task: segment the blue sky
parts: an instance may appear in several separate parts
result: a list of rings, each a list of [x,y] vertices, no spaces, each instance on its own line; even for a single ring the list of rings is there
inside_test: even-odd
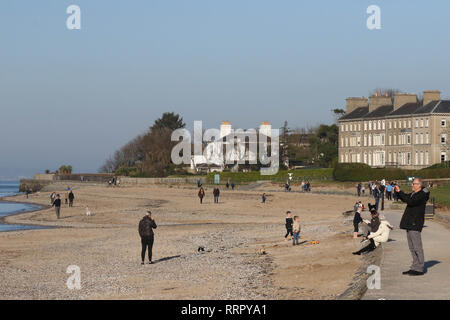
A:
[[[332,122],[331,107],[344,107],[346,96],[366,96],[375,87],[393,87],[409,92],[420,92],[426,89],[440,89],[446,99],[450,94],[450,44],[448,40],[450,1],[425,1],[409,0],[381,1],[345,0],[339,1],[197,0],[183,1],[45,0],[39,1],[1,0],[0,9],[0,176],[29,175],[36,170],[55,169],[61,164],[71,164],[76,171],[96,171],[103,161],[119,147],[138,134],[144,132],[165,110],[180,113],[190,128],[195,120],[204,120],[204,127],[218,127],[222,120],[229,120],[235,127],[246,128],[255,127],[262,121],[269,121],[278,128],[286,119],[293,128]],[[372,4],[380,5],[382,30],[369,31],[366,27],[366,8]],[[66,25],[66,9],[71,3],[81,7],[81,30],[67,30]]]

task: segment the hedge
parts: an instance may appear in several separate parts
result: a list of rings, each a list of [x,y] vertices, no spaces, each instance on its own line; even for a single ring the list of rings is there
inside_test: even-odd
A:
[[[394,168],[372,168],[366,164],[354,163],[338,163],[333,170],[333,178],[338,181],[359,181],[380,180],[384,179],[389,180],[406,180],[408,176],[413,176],[428,179],[450,178],[450,168],[428,168],[417,170],[409,170]]]

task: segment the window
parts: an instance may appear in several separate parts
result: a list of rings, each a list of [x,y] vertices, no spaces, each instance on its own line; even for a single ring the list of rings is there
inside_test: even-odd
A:
[[[373,122],[369,121],[369,130],[372,130],[372,123]]]
[[[396,165],[397,163],[397,153],[394,152],[393,155],[393,161]]]
[[[446,139],[447,135],[445,134],[441,134],[441,144],[446,144]]]
[[[420,135],[420,144],[424,144],[424,135],[422,132]]]
[[[393,141],[393,145],[396,145],[397,143],[396,138],[398,137],[396,135],[392,136],[394,137]]]
[[[368,139],[368,146],[371,146],[372,144],[372,136],[373,135],[369,134]]]
[[[411,144],[411,136],[409,133],[407,136],[407,144]]]
[[[341,125],[341,132],[344,132],[344,125]]]
[[[419,144],[419,137],[418,139],[419,136],[417,132],[415,135],[415,144]]]
[[[428,165],[429,163],[429,153],[427,150],[425,153],[425,164]]]
[[[364,135],[364,140],[363,145],[366,146],[367,146],[367,135]]]
[[[346,145],[348,148],[349,144],[349,138],[347,137],[345,138],[346,142]]]
[[[423,151],[421,152],[420,153],[420,165],[423,165],[424,163],[424,155]]]
[[[362,124],[358,123],[358,131],[361,131],[361,125]]]
[[[348,163],[349,159],[347,152],[345,155],[345,162]]]
[[[426,135],[426,144],[427,144],[431,143],[429,141],[429,133],[426,133],[425,137]]]
[[[427,117],[425,120],[425,127],[427,127],[428,129],[429,125],[429,120]]]
[[[348,131],[348,124],[346,124],[345,127],[345,131]]]
[[[378,120],[378,130],[381,130],[381,120]]]
[[[360,163],[361,158],[360,160],[360,155],[358,152],[357,156],[357,160],[356,158],[357,163]]]
[[[389,145],[392,145],[392,137],[390,134],[388,138]]]
[[[407,164],[410,165],[411,163],[411,154],[409,151],[407,154]]]
[[[392,153],[388,153],[388,161],[389,163],[392,162]]]
[[[385,120],[383,120],[382,123],[382,129],[385,130]]]
[[[394,124],[394,128],[398,128],[397,127],[395,119],[393,123]]]
[[[446,127],[446,119],[442,119],[441,122],[441,127]]]
[[[420,127],[424,127],[424,119],[420,119]]]
[[[403,122],[403,127],[406,128],[406,125],[407,123],[405,119]]]
[[[415,119],[415,128],[418,128],[419,124],[419,120],[417,119]]]
[[[415,155],[415,165],[418,165],[419,164],[418,159],[418,153],[416,150]]]
[[[392,129],[392,121],[389,121],[389,129]]]
[[[446,160],[446,152],[441,152],[441,162],[445,162]]]
[[[401,128],[402,127],[402,123],[400,120],[398,123],[398,128]]]
[[[368,122],[364,121],[364,130],[367,130],[367,123]]]
[[[411,120],[408,120],[408,128],[411,128]]]
[[[341,147],[342,147],[346,146],[344,144],[344,138],[341,138]]]
[[[368,164],[367,153],[364,153],[364,163],[367,164]]]
[[[345,155],[341,154],[341,163],[345,162],[344,161],[344,156]]]
[[[359,135],[357,138],[357,146],[360,146],[361,144],[361,138]]]

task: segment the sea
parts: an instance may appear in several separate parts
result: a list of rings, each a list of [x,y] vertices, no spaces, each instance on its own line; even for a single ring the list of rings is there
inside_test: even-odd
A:
[[[6,198],[2,201],[0,201],[0,218],[10,215],[28,211],[39,210],[40,206],[22,203],[8,202]],[[19,181],[0,181],[0,198],[12,196],[20,194],[19,189]],[[16,224],[5,224],[0,222],[0,232],[22,230],[39,229],[43,229],[48,227],[26,225]]]

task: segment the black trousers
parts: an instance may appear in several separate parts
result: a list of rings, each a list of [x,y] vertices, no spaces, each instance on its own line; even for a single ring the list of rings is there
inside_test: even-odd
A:
[[[285,238],[289,236],[287,235],[293,236],[293,229],[292,228],[290,229],[286,228],[287,232],[286,233]]]
[[[154,240],[154,236],[153,235],[149,237],[142,237],[141,239],[142,249],[141,256],[143,263],[145,259],[145,254],[148,246],[148,253],[149,261],[153,260],[152,259],[152,249]]]

